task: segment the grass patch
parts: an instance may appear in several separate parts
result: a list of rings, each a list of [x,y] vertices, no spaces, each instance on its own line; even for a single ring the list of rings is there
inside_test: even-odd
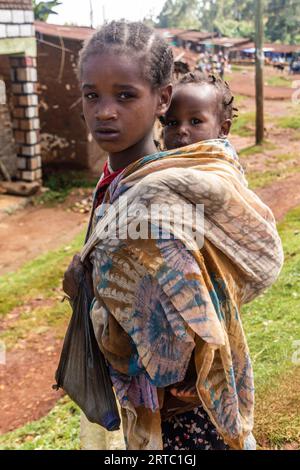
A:
[[[234,105],[237,106],[242,106],[244,103],[246,98],[244,97],[246,96],[240,95],[235,95],[234,98]]]
[[[285,153],[287,154],[276,154],[273,156],[272,157],[278,162],[283,162],[296,159],[298,157],[294,154],[290,153]]]
[[[299,229],[300,215],[300,207],[289,213],[283,221],[279,224],[278,228],[283,244],[285,256],[285,263],[278,280],[267,292],[261,295],[251,303],[243,307],[243,320],[255,368],[256,380],[256,385],[260,387],[289,368],[293,368],[292,357],[294,348],[293,341],[300,340],[300,324],[298,314],[300,310],[300,233]]]
[[[294,104],[290,109],[289,107],[289,112],[284,116],[277,118],[275,122],[274,123],[277,127],[285,129],[292,129],[296,131],[297,131],[294,136],[299,137],[300,124],[300,115],[299,106],[298,106]]]
[[[53,251],[39,257],[34,260],[27,263],[15,273],[3,275],[0,279],[1,284],[0,303],[0,317],[7,314],[14,308],[25,304],[39,296],[46,298],[53,297],[53,293],[61,283],[64,272],[73,255],[79,251],[83,245],[84,235],[84,231],[71,242],[69,246]]]
[[[94,188],[97,182],[97,178],[93,178],[87,177],[84,173],[77,171],[70,171],[66,172],[62,172],[46,174],[44,180],[44,186],[50,189],[38,197],[36,197],[34,203],[38,205],[39,204],[43,204],[48,206],[52,206],[58,203],[64,202],[67,197],[74,188]]]
[[[263,172],[259,171],[246,174],[250,189],[256,189],[264,187],[274,182],[284,178],[295,173],[299,172],[299,166],[288,166],[284,169],[269,170]]]
[[[293,129],[298,130],[300,127],[300,115],[295,115],[293,116],[287,116],[279,118],[276,122],[276,125],[281,128],[286,129]]]
[[[256,388],[256,423],[255,434],[262,444],[267,442],[271,447],[281,447],[287,442],[295,442],[300,439],[300,399],[299,395],[300,375],[299,365],[293,363],[292,359],[295,352],[295,341],[300,340],[300,323],[297,316],[300,309],[300,207],[290,212],[279,225],[278,229],[283,243],[286,261],[278,281],[265,293],[242,309],[242,318],[250,349],[254,368]],[[30,423],[15,431],[0,436],[0,449],[18,449],[22,450],[39,449],[79,449],[79,409],[65,396],[48,415],[38,421]],[[21,336],[23,328],[36,328],[44,320],[44,327],[55,325],[64,319],[66,305],[60,304],[62,310],[57,311],[57,305],[44,309],[39,307],[21,317],[14,333]],[[26,280],[25,271],[21,277],[21,298],[31,286],[32,281],[42,282],[38,277],[44,277],[43,285],[48,293],[47,275],[54,270],[60,271],[59,262],[64,263],[64,257],[58,258],[59,249],[44,261],[44,269],[37,265],[39,276],[32,270]],[[17,284],[12,285],[6,284],[7,296],[15,297]],[[82,238],[77,237],[72,245],[75,251],[81,246]],[[7,277],[16,282],[15,276],[19,276],[24,267],[16,275],[4,276],[1,280]],[[69,258],[71,253],[63,252],[64,256]],[[35,267],[34,262],[28,264]],[[14,340],[8,336],[9,341]],[[32,317],[36,317],[37,323]]]
[[[267,440],[271,446],[280,446],[284,443],[289,442],[300,441],[300,398],[299,394],[300,376],[300,366],[293,360],[296,350],[295,341],[300,341],[300,324],[299,320],[300,302],[300,233],[299,229],[300,215],[300,207],[288,213],[284,220],[279,224],[278,228],[283,244],[285,255],[285,263],[278,280],[270,289],[242,309],[243,324],[248,341],[254,368],[256,391],[256,425],[255,432],[259,440]]]
[[[252,155],[256,154],[263,153],[268,150],[273,150],[277,148],[278,147],[274,144],[268,141],[264,141],[262,145],[252,145],[243,149],[239,152],[239,155],[240,157]]]
[[[284,87],[291,88],[291,83],[292,83],[290,79],[284,76],[271,76],[273,77],[269,77],[266,82],[268,86],[280,87]]]
[[[4,342],[7,351],[11,350],[20,340],[28,340],[33,335],[38,335],[47,333],[50,330],[52,335],[59,339],[63,339],[66,329],[67,318],[69,320],[71,313],[71,309],[69,303],[58,300],[50,306],[42,306],[35,308],[25,308],[18,319],[14,322],[6,329],[0,333],[0,340]]]
[[[290,443],[294,444],[293,448],[300,450],[300,396],[298,392],[300,388],[300,367],[298,366],[283,375],[273,386],[273,393],[270,392],[271,387],[256,391],[255,433],[256,438],[262,447],[266,447],[274,449],[282,448],[285,444]]]
[[[80,425],[79,416],[79,409],[73,402],[64,396],[57,404],[48,415],[40,420],[30,423],[12,432],[0,436],[0,450],[54,450],[58,449],[71,450],[80,450],[79,429]]]
[[[241,114],[235,119],[234,120],[231,128],[231,132],[238,135],[243,137],[252,136],[254,135],[255,123],[255,113],[249,112]]]
[[[231,70],[234,71],[240,72],[245,70],[247,71],[247,69],[245,69],[245,67],[241,65],[237,65],[233,64],[232,63]]]

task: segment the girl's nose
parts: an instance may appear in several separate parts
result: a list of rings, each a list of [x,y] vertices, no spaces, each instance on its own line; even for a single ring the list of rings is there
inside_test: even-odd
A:
[[[102,121],[116,119],[117,115],[117,113],[113,103],[108,102],[103,100],[102,99],[97,108],[95,114],[96,119],[100,121]]]

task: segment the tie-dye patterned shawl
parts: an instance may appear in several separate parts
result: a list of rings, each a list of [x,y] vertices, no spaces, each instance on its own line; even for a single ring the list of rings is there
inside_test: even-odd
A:
[[[114,214],[100,207],[93,222],[96,227],[82,253],[83,258],[91,253],[95,291],[95,298],[91,313],[98,342],[109,363],[112,378],[122,409],[124,435],[129,449],[161,449],[160,410],[163,402],[163,388],[184,378],[193,349],[197,375],[197,390],[202,404],[225,441],[234,448],[244,448],[253,426],[254,387],[252,367],[239,313],[242,303],[250,301],[276,280],[283,262],[282,248],[272,213],[247,186],[238,158],[227,140],[204,141],[178,150],[148,156],[129,166],[112,183],[104,199],[117,209]],[[164,222],[152,222],[160,235],[157,239],[143,240],[117,240],[110,237],[110,230],[122,216],[122,207],[117,206],[121,196],[126,195],[128,213],[132,207],[131,221],[136,217],[134,209],[138,204],[150,205],[167,201],[171,204],[204,204],[204,246],[191,249],[185,237],[164,239]]]

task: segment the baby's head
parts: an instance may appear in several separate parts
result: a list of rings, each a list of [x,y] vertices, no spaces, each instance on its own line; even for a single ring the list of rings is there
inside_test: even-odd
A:
[[[172,149],[192,144],[200,141],[219,138],[226,138],[229,132],[231,125],[234,111],[233,102],[234,98],[228,84],[221,79],[212,75],[208,76],[199,72],[185,74],[175,87],[170,107],[162,120],[164,127],[164,141],[167,149]]]

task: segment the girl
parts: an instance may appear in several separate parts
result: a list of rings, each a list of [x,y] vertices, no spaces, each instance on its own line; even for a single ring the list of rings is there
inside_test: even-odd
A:
[[[92,264],[95,297],[91,310],[91,316],[99,345],[108,362],[111,377],[121,408],[124,437],[128,449],[242,449],[251,446],[251,432],[253,424],[253,380],[250,358],[239,315],[241,303],[252,299],[276,279],[282,264],[282,250],[271,211],[247,188],[238,163],[222,142],[210,141],[158,154],[153,142],[152,132],[155,119],[166,113],[171,99],[173,58],[170,47],[150,28],[142,24],[121,21],[105,24],[85,45],[80,56],[79,75],[82,88],[84,117],[94,138],[109,156],[95,194],[88,241],[81,253],[81,262],[89,258]],[[204,241],[202,245],[185,229],[181,234],[175,222],[168,235],[167,219],[150,215],[150,208],[163,206],[167,202],[179,212],[186,202],[193,209],[191,217],[182,216],[188,227],[193,228],[197,203],[205,204]],[[186,401],[171,396],[168,387],[187,378],[194,380],[197,395]],[[65,275],[64,288],[68,295],[77,295],[73,280],[81,264],[77,256]],[[152,235],[142,238],[140,228],[145,222]],[[174,432],[177,419],[179,433]]]

